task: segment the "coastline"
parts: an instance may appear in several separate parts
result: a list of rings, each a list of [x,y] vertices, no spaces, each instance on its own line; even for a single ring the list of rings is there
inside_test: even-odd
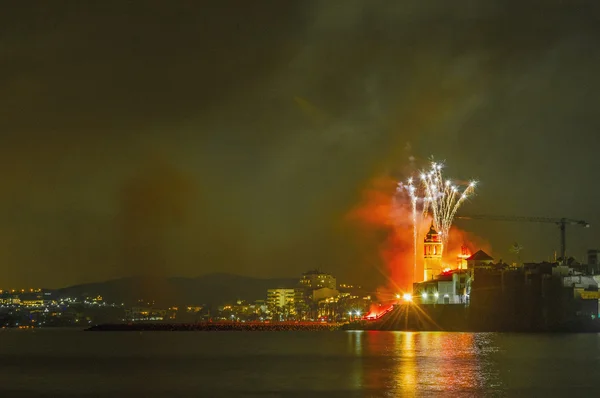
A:
[[[349,323],[220,323],[209,323],[211,322],[189,324],[181,323],[143,323],[121,324],[102,324],[92,326],[83,330],[91,332],[281,332],[300,331],[313,332],[336,331],[392,331],[415,332],[445,332],[468,333],[600,333],[600,322],[567,323],[545,328],[500,328],[496,329],[488,328],[430,328],[398,327],[398,325],[383,325],[376,322],[362,321]]]
[[[282,332],[289,331],[331,331],[340,330],[344,324],[340,323],[325,323],[309,322],[299,323],[289,322],[267,323],[227,322],[204,322],[200,323],[141,323],[119,324],[102,324],[89,327],[85,331],[95,332],[118,331],[131,331],[135,332],[148,331],[185,331],[208,332],[241,331],[239,332],[266,331]]]

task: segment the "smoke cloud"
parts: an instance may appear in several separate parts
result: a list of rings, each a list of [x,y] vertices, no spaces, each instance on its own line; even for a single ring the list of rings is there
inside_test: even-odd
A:
[[[130,179],[124,184],[120,197],[121,202],[118,217],[123,248],[124,264],[133,273],[155,276],[163,276],[168,273],[169,253],[173,245],[173,241],[178,237],[177,230],[185,226],[191,216],[192,205],[197,198],[197,188],[194,181],[163,159],[153,159],[145,165]]]
[[[430,219],[419,221],[417,243],[415,251],[412,209],[408,195],[396,194],[397,180],[390,177],[375,178],[363,192],[361,203],[349,213],[348,220],[354,222],[353,227],[361,231],[357,238],[357,244],[365,245],[365,258],[373,266],[373,270],[383,276],[385,282],[380,287],[380,299],[387,302],[398,292],[412,291],[412,282],[423,280],[423,268],[424,238],[430,227]],[[457,260],[463,246],[467,247],[471,254],[480,249],[491,253],[489,244],[483,239],[470,232],[461,230],[454,225],[450,230],[448,246],[444,249],[443,265],[453,269],[457,267]]]
[[[6,265],[5,286],[55,286],[142,273],[196,276],[218,270],[256,276],[291,276],[317,266],[336,275],[340,281],[386,284],[387,263],[402,262],[407,248],[404,237],[410,229],[388,223],[348,222],[347,215],[362,203],[385,203],[409,161],[433,155],[453,165],[453,174],[480,180],[479,196],[472,204],[473,213],[582,217],[594,225],[595,190],[580,171],[600,168],[595,152],[600,126],[595,113],[600,93],[598,43],[598,2],[544,1],[542,5],[513,1],[403,1],[348,0],[343,7],[327,1],[252,2],[237,0],[195,2],[144,2],[102,1],[48,6],[47,2],[19,2],[6,7],[0,15],[0,84],[0,155],[8,166],[0,170],[1,263]],[[500,252],[519,240],[532,260],[552,251],[557,232],[551,228],[469,225],[476,234],[488,238]],[[590,247],[600,237],[592,229],[587,235],[572,239],[574,251]],[[405,287],[411,276],[399,271],[390,278]],[[381,198],[365,198],[373,188],[384,193]],[[147,160],[159,148],[164,161]],[[591,191],[579,196],[582,185]],[[565,152],[573,155],[564,165]]]

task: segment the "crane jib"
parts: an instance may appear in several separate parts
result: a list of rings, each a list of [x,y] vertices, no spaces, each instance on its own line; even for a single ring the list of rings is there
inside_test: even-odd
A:
[[[472,220],[503,221],[512,222],[527,222],[550,223],[556,224],[560,227],[561,235],[561,257],[563,264],[566,264],[566,225],[579,225],[589,229],[590,224],[585,221],[566,218],[531,217],[521,216],[505,216],[483,215],[457,215],[455,219]]]

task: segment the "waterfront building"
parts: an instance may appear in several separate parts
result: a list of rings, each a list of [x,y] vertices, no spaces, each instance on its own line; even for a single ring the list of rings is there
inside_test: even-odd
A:
[[[20,295],[20,305],[24,307],[33,308],[43,307],[44,305],[44,299],[42,295],[38,293],[25,293]]]
[[[299,282],[300,286],[306,289],[318,289],[323,288],[336,289],[336,279],[333,275],[323,272],[319,270],[315,269],[307,272],[303,274]]]
[[[468,304],[470,273],[466,270],[451,270],[438,275],[435,279],[421,282],[413,284],[413,299],[416,303],[425,304]]]
[[[295,288],[280,288],[268,289],[267,294],[266,305],[273,319],[290,319],[300,320],[315,319],[324,313],[333,316],[337,310],[337,304],[340,293],[336,287],[336,278],[331,274],[315,269],[304,273]],[[343,285],[346,289],[354,288],[354,286]]]
[[[318,289],[312,290],[312,299],[314,302],[318,302],[325,299],[328,299],[336,297],[339,295],[339,291],[335,289],[332,289],[327,287],[323,287]]]
[[[275,289],[268,289],[267,294],[267,306],[271,308],[283,308],[289,305],[293,305],[296,293],[295,289],[291,288],[277,288]]]
[[[494,259],[488,254],[482,250],[479,250],[466,259],[467,265],[467,269],[471,271],[472,274],[475,269],[479,269],[483,268],[487,269],[491,269],[491,264],[493,264]]]
[[[279,320],[292,319],[303,319],[309,311],[305,297],[305,290],[301,288],[278,288],[276,289],[268,289],[266,302],[268,311],[271,313],[271,318]]]
[[[134,322],[145,321],[161,321],[167,318],[167,310],[162,309],[158,309],[147,307],[133,307],[125,311],[126,320]]]

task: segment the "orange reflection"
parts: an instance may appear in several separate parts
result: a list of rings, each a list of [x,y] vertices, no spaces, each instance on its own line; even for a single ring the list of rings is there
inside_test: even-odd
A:
[[[390,366],[388,353],[389,343],[389,337],[394,335],[388,332],[374,331],[367,331],[363,341],[365,345],[364,349],[363,370],[363,389],[382,391],[389,389],[389,380],[390,374],[384,370]]]
[[[364,331],[353,331],[348,333],[348,352],[353,356],[358,357],[362,357],[363,353],[364,337]],[[352,369],[351,384],[354,390],[361,390],[362,380],[362,372],[361,363],[358,361],[352,361],[353,364]]]
[[[392,393],[396,396],[411,396],[432,393],[473,393],[495,383],[491,375],[483,370],[485,359],[475,334],[467,333],[427,332],[384,332],[372,331],[365,333],[363,341],[363,377],[362,388],[369,391],[386,392]]]
[[[418,333],[408,332],[396,332],[396,347],[402,347],[402,351],[404,355],[405,360],[397,362],[399,366],[396,372],[398,379],[398,387],[402,392],[403,394],[414,396],[417,390],[418,384],[416,360],[416,346],[415,341],[418,337]]]

